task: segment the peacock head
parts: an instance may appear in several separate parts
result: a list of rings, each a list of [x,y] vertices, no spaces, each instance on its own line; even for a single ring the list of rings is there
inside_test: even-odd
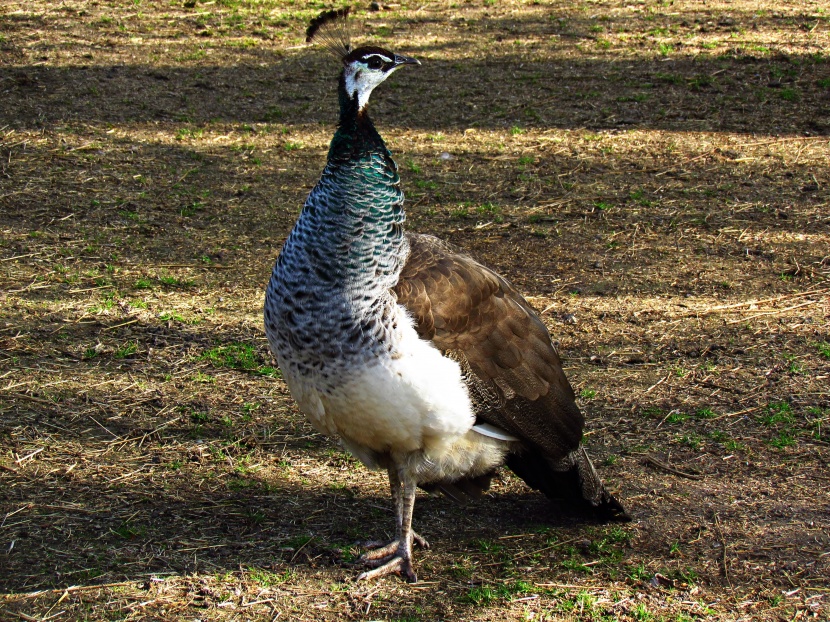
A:
[[[419,61],[410,57],[394,53],[379,47],[367,46],[358,48],[352,51],[343,59],[344,65],[343,75],[346,92],[351,99],[357,100],[359,110],[363,109],[368,101],[373,89],[399,68],[405,65],[420,65]]]
[[[413,58],[397,54],[382,48],[371,46],[365,46],[354,49],[351,48],[348,16],[349,7],[341,9],[326,11],[313,20],[307,30],[307,42],[317,41],[333,54],[342,60],[344,66],[341,84],[350,100],[356,101],[358,110],[362,110],[368,101],[373,89],[400,67],[406,65],[420,65],[419,61]]]

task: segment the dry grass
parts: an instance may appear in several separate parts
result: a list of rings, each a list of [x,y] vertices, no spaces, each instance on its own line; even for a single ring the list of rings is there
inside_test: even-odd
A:
[[[623,527],[573,523],[506,472],[488,500],[461,508],[442,498],[420,497],[415,522],[434,548],[416,553],[421,584],[386,580],[367,586],[351,582],[360,541],[388,535],[392,523],[384,476],[366,470],[306,425],[269,359],[260,319],[263,290],[276,252],[322,167],[335,116],[334,67],[321,53],[300,47],[304,24],[322,5],[299,8],[287,1],[137,2],[131,3],[3,3],[0,30],[0,587],[0,618],[12,620],[312,620],[799,619],[827,616],[830,585],[829,448],[830,308],[830,13],[822,2],[478,2],[398,4],[378,13],[359,12],[361,37],[422,58],[424,66],[399,73],[374,96],[373,116],[400,163],[412,228],[452,239],[509,277],[543,310],[590,420],[587,442],[604,476],[636,518]]]

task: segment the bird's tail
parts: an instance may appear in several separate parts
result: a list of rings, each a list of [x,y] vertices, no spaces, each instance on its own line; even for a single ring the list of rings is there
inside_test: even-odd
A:
[[[540,491],[553,500],[562,502],[565,507],[593,516],[603,521],[629,522],[631,518],[617,499],[606,489],[581,443],[578,448],[562,459],[553,462],[539,450],[528,449],[522,452],[509,455],[505,464],[531,487]]]
[[[472,499],[478,499],[488,490],[495,471],[475,477],[469,478],[464,478],[454,481],[441,481],[433,483],[422,483],[418,486],[428,492],[439,492],[439,491],[454,501],[462,504]]]

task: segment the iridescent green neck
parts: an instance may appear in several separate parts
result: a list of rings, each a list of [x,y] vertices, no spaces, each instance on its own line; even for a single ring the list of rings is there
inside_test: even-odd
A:
[[[332,140],[328,156],[329,161],[346,160],[355,161],[366,157],[371,154],[377,154],[388,158],[393,167],[391,156],[386,146],[365,109],[360,110],[356,96],[349,95],[345,86],[345,75],[341,73],[338,89],[338,93],[340,109],[340,118],[338,128]]]

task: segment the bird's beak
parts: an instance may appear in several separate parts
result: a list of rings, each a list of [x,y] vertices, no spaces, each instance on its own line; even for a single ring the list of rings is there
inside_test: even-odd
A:
[[[414,58],[402,55],[396,54],[394,56],[394,63],[396,67],[404,65],[421,65],[420,61]]]

